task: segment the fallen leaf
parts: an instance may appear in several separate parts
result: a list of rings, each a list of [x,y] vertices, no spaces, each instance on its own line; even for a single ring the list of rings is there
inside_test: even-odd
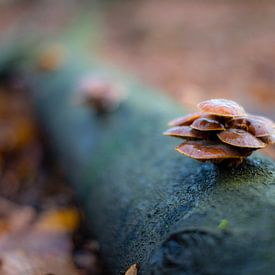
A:
[[[136,262],[135,264],[131,265],[127,271],[126,271],[125,275],[136,275],[138,274],[139,266]]]
[[[37,230],[41,230],[59,232],[72,232],[76,230],[79,226],[80,222],[80,218],[79,213],[76,208],[67,208],[65,209],[58,209],[50,210],[41,216],[36,226]]]
[[[15,250],[6,253],[1,257],[1,261],[0,274],[3,275],[41,275],[47,274],[66,275],[81,275],[73,266],[69,259],[60,257],[56,257],[56,255],[43,255],[43,257],[40,255],[29,254],[19,249]]]

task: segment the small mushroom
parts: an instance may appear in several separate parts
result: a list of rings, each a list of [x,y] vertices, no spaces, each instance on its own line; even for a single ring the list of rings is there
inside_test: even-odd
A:
[[[200,111],[206,113],[220,116],[229,117],[241,116],[246,114],[245,111],[242,106],[241,106],[237,103],[231,100],[223,99],[212,99],[201,102],[197,106]]]
[[[80,82],[77,88],[78,95],[78,102],[94,108],[97,113],[100,114],[111,112],[117,109],[122,101],[125,99],[125,95],[122,90],[118,86],[111,82],[101,78],[88,76],[83,78]]]
[[[192,124],[194,120],[198,119],[202,114],[198,112],[194,113],[188,114],[187,115],[177,118],[173,120],[168,123],[169,126],[188,126]]]
[[[265,124],[272,128],[275,128],[275,124],[271,119],[261,116],[251,115],[249,114],[247,115],[251,118],[255,118],[255,119],[263,121]]]
[[[178,126],[169,129],[163,133],[163,135],[170,136],[179,137],[190,138],[201,139],[205,139],[207,135],[207,133],[204,133],[200,131],[195,130],[188,126]]]
[[[234,129],[229,129],[225,131],[218,133],[217,135],[221,141],[227,144],[234,146],[245,148],[253,148],[257,149],[259,148],[263,148],[267,145],[265,143],[248,132],[244,130],[240,129],[236,129],[232,128]]]
[[[201,117],[197,119],[191,124],[191,128],[201,131],[220,131],[225,130],[225,126],[212,116],[204,116],[206,117]]]
[[[271,122],[265,121],[262,117],[252,116],[241,116],[243,117],[238,117],[231,120],[229,123],[233,128],[237,128],[245,130],[257,137],[261,137],[268,136],[273,130]]]
[[[275,143],[275,132],[271,133],[270,135],[266,136],[260,138],[262,141],[268,145],[270,145]]]
[[[231,146],[222,143],[218,143],[213,141],[202,140],[187,140],[183,142],[183,143],[176,147],[176,150],[181,153],[185,155],[198,160],[227,159],[231,158],[236,159],[243,158],[243,156],[242,152]]]
[[[215,163],[222,163],[226,165],[238,165],[255,150],[263,148],[268,145],[275,143],[275,129],[274,122],[267,118],[263,117],[246,114],[244,109],[237,103],[233,101],[224,99],[211,99],[198,104],[199,112],[184,116],[176,119],[169,123],[169,125],[176,126],[165,131],[164,135],[177,137],[185,141],[176,148],[177,151],[192,158],[203,161],[209,160]]]

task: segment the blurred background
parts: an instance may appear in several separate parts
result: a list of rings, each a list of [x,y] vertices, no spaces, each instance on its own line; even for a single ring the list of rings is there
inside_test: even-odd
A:
[[[162,0],[111,1],[35,0],[0,0],[0,62],[24,46],[28,45],[41,47],[50,43],[58,45],[64,41],[65,34],[72,45],[83,44],[92,59],[96,58],[117,66],[128,73],[138,76],[142,81],[158,88],[164,93],[168,93],[184,106],[193,111],[198,101],[211,98],[227,98],[239,101],[249,112],[266,116],[275,120],[275,1],[269,0],[258,1],[254,0],[206,0],[202,1]],[[47,151],[37,129],[35,116],[29,111],[31,104],[22,94],[18,85],[6,88],[4,72],[1,79],[0,100],[1,128],[9,129],[6,135],[1,134],[1,166],[1,194],[3,202],[2,215],[0,221],[0,232],[6,232],[5,243],[0,237],[0,260],[9,259],[6,252],[8,247],[14,257],[23,265],[37,252],[33,247],[22,254],[14,243],[7,242],[7,237],[16,235],[18,239],[26,238],[25,226],[30,227],[45,215],[53,212],[55,216],[47,222],[63,224],[63,231],[54,232],[53,243],[62,236],[66,241],[62,252],[55,248],[45,248],[46,253],[63,255],[72,274],[96,274],[101,272],[95,241],[89,235],[84,241],[79,232],[81,216],[79,208],[66,184],[65,190],[41,192],[41,188],[48,189],[49,181],[65,182],[54,163]],[[9,228],[15,227],[10,218],[14,210],[22,211],[22,226],[15,232]],[[67,32],[84,19],[86,20],[84,34],[70,36]],[[25,129],[14,144],[7,143],[15,129],[21,129]],[[23,177],[15,168],[23,163],[27,168]],[[8,267],[14,262],[8,261],[3,274],[11,274]],[[275,158],[275,152],[273,147],[265,153]],[[19,117],[25,117],[25,124],[17,122]],[[38,230],[37,234],[53,234],[43,229],[43,233]],[[37,183],[38,179],[42,182],[38,190]],[[74,243],[73,236],[77,236],[78,242]],[[42,267],[38,259],[37,267]],[[30,208],[24,213],[26,205]],[[64,226],[68,219],[70,225]],[[47,169],[41,177],[41,171]]]
[[[202,99],[218,97],[225,97],[235,99],[254,112],[269,113],[274,119],[275,88],[275,69],[274,65],[275,57],[274,45],[275,41],[275,6],[273,1],[184,1],[176,0],[166,1],[142,0],[140,1],[122,1],[111,7],[105,12],[105,32],[102,55],[106,58],[133,69],[145,80],[169,92],[184,104],[193,108],[196,103]]]

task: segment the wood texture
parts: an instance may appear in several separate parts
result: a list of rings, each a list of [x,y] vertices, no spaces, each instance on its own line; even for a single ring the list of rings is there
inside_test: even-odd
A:
[[[67,176],[77,191],[80,201],[84,206],[90,227],[100,242],[103,256],[107,267],[114,275],[126,271],[131,264],[140,263],[140,274],[272,274],[275,267],[275,163],[259,155],[253,155],[244,164],[237,168],[224,168],[208,163],[201,163],[181,155],[174,150],[178,140],[161,135],[168,121],[177,116],[185,114],[185,110],[164,96],[156,93],[132,79],[116,71],[97,64],[92,65],[79,59],[69,60],[65,66],[57,71],[45,73],[32,72],[30,81],[32,93],[44,131],[64,168]],[[87,73],[106,76],[116,81],[122,81],[130,97],[115,113],[99,117],[91,110],[74,104],[74,95],[79,79]]]

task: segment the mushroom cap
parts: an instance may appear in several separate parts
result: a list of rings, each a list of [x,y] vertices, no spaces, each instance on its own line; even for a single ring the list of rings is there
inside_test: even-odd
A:
[[[231,100],[223,99],[211,99],[199,103],[197,106],[198,107],[200,111],[207,113],[216,115],[221,116],[229,117],[242,116],[246,114],[244,108],[237,103]]]
[[[275,128],[275,124],[274,121],[273,121],[270,119],[263,116],[249,115],[251,114],[247,115],[251,118],[255,118],[255,119],[263,121],[265,123],[272,128]]]
[[[192,138],[203,139],[208,137],[207,133],[204,133],[191,128],[192,127],[186,126],[178,126],[169,129],[163,133],[163,135],[170,136],[186,138]]]
[[[191,125],[194,120],[202,116],[202,113],[197,112],[195,113],[187,114],[187,115],[179,117],[170,121],[169,121],[168,125],[173,127],[176,126],[187,126]]]
[[[240,150],[229,145],[212,141],[206,140],[187,140],[183,142],[183,143],[176,147],[176,150],[181,153],[189,157],[200,160],[226,159],[235,158],[242,158],[248,154],[245,154]]]
[[[173,120],[168,123],[169,126],[187,126],[191,125],[194,120],[200,117],[201,117],[202,114],[198,112],[194,113],[188,114],[187,115],[177,118]]]
[[[257,137],[262,137],[270,135],[274,130],[272,127],[272,121],[268,121],[270,120],[263,118],[265,117],[249,116],[243,116],[241,117],[233,118],[229,123],[230,126],[234,128],[234,127],[246,130],[252,134]]]
[[[225,130],[224,125],[217,120],[214,116],[204,116],[206,117],[201,117],[195,120],[191,125],[192,128],[201,131],[218,131]]]
[[[94,108],[98,113],[102,113],[114,111],[126,97],[126,95],[121,87],[118,86],[117,83],[114,83],[109,80],[94,76],[85,76],[80,79],[76,91],[77,91],[76,104],[86,105]]]
[[[218,133],[217,135],[220,140],[225,143],[233,146],[245,148],[255,148],[255,149],[259,148],[263,148],[267,145],[265,143],[251,134],[244,130],[231,128],[225,131]]]
[[[261,137],[261,140],[265,143],[269,145],[274,144],[275,144],[275,132],[271,133],[271,134],[267,136]]]

